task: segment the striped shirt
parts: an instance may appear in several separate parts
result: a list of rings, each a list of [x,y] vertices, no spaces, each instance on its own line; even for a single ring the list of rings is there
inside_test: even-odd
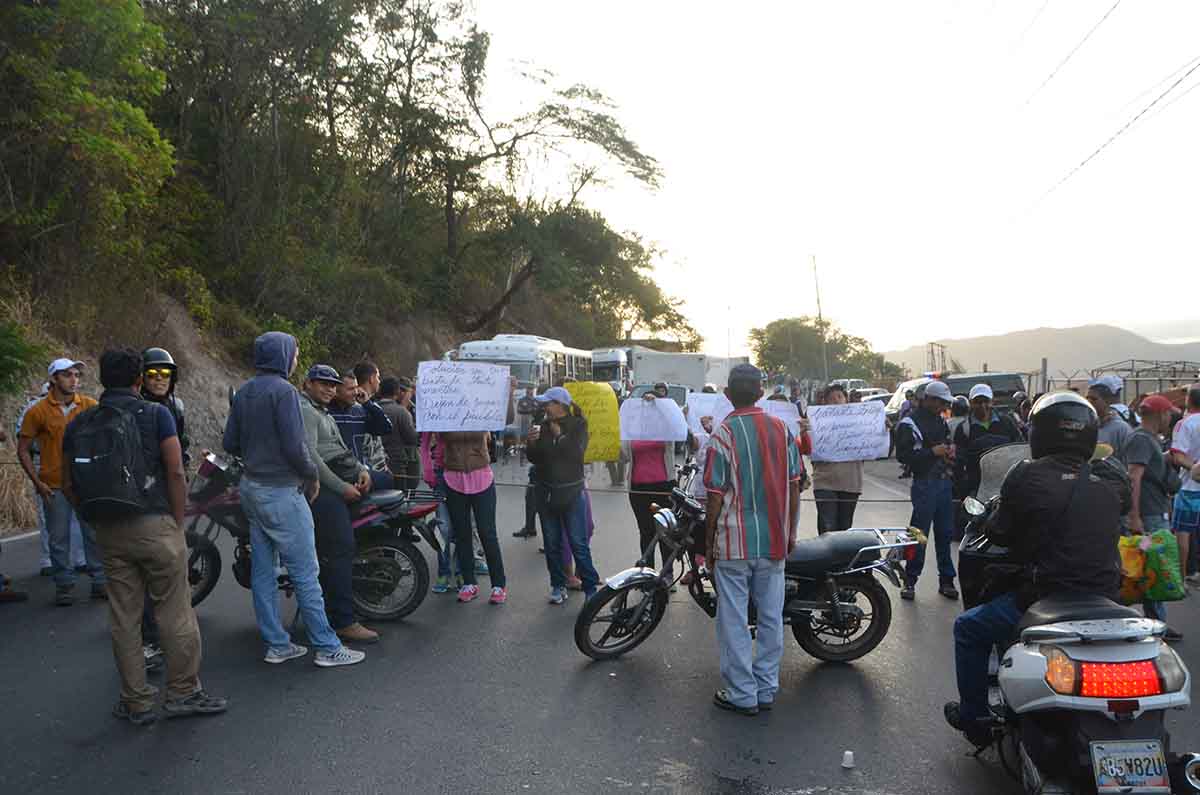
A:
[[[803,473],[799,448],[785,423],[755,406],[736,410],[729,415],[709,440],[704,480],[708,492],[721,494],[725,497],[717,523],[715,549],[719,560],[738,560],[765,558],[780,560],[786,558],[791,523],[789,513],[789,483],[801,479]]]

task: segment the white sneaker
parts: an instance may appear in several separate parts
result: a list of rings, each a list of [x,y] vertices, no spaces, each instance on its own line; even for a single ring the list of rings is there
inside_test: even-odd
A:
[[[264,657],[264,662],[271,664],[280,664],[290,660],[305,656],[308,652],[308,648],[294,643],[290,643],[288,648],[283,650],[269,649]]]
[[[325,651],[318,651],[315,656],[314,664],[320,667],[335,667],[353,665],[362,662],[365,658],[365,653],[342,646],[338,649],[331,652]]]
[[[569,597],[565,588],[551,588],[549,596],[549,601],[551,604],[560,605],[566,602]]]

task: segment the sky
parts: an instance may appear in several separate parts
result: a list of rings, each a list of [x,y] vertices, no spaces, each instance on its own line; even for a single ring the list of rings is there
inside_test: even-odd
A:
[[[1124,0],[1061,67],[1063,61],[1113,5],[1112,0],[1028,0],[726,3],[611,0],[477,0],[476,19],[492,35],[485,109],[498,117],[518,109],[531,90],[518,71],[528,63],[554,71],[560,84],[585,83],[609,95],[633,140],[659,160],[666,177],[656,192],[619,177],[581,197],[622,231],[635,232],[665,250],[654,276],[704,336],[709,354],[746,353],[748,330],[779,318],[817,313],[811,259],[817,258],[823,314],[847,332],[866,337],[877,350],[1034,327],[1109,323],[1136,329],[1193,318],[1200,338],[1197,263],[1200,101],[1200,67],[1082,169],[1062,179],[1199,60],[1200,2]]]

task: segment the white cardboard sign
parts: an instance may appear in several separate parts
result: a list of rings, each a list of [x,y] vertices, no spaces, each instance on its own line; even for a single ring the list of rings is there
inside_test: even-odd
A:
[[[763,398],[755,404],[767,413],[784,421],[794,436],[799,436],[799,423],[800,417],[798,407],[789,401],[777,400],[770,400]]]
[[[813,461],[828,462],[838,462],[872,460],[886,456],[889,449],[889,435],[886,429],[884,404],[877,401],[838,405],[810,406],[808,412],[813,449],[811,457]]]
[[[423,432],[480,431],[496,431],[504,429],[511,397],[509,367],[491,364],[454,361],[428,361],[419,363],[416,390],[417,430]]]
[[[620,407],[620,437],[622,441],[685,441],[687,437],[688,427],[681,408],[670,398],[656,399],[652,401],[639,398],[632,398],[625,401]]]
[[[719,427],[724,420],[733,410],[733,406],[724,394],[701,393],[693,392],[688,394],[687,399],[688,412],[687,417],[688,426],[695,436],[704,432],[699,420],[703,417],[708,416],[712,417],[714,430]]]

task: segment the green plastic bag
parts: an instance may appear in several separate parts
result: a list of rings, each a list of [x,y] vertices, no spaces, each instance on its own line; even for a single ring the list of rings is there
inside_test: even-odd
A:
[[[1160,602],[1181,600],[1186,595],[1180,571],[1178,545],[1173,533],[1167,528],[1143,537],[1142,547],[1146,553],[1145,574],[1150,581],[1145,594],[1146,599]]]

